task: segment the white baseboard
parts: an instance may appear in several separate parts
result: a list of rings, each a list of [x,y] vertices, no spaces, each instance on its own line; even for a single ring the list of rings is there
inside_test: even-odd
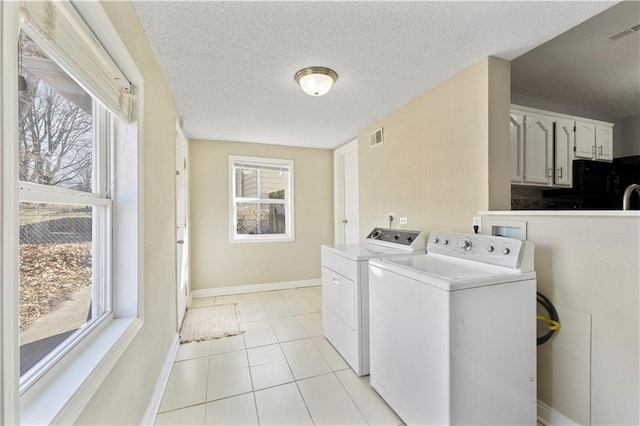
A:
[[[160,406],[169,378],[179,345],[179,337],[177,332],[168,351],[151,398],[140,424],[143,425],[154,425],[156,416]]]
[[[315,279],[269,283],[233,286],[211,288],[207,289],[193,290],[190,295],[191,298],[198,298],[236,294],[240,294],[293,288],[304,287],[317,286],[321,285],[321,278],[317,278]]]
[[[572,425],[578,426],[579,424],[551,407],[542,401],[538,400],[537,417],[538,422],[546,426],[567,425]]]

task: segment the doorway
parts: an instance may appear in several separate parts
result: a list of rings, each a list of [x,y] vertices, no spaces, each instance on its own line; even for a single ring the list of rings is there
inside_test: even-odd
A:
[[[175,140],[175,171],[176,209],[176,274],[177,308],[177,326],[179,330],[185,314],[189,292],[189,281],[188,277],[189,273],[188,226],[188,192],[187,187],[188,183],[187,166],[188,149],[186,136],[182,130],[178,121],[176,121]]]
[[[335,244],[350,244],[360,242],[360,238],[358,224],[358,139],[354,140],[339,148],[334,151],[334,230],[335,228],[334,237]]]

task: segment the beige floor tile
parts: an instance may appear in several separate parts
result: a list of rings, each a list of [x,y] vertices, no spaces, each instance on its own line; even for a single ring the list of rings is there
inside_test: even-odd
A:
[[[160,425],[203,425],[205,420],[205,405],[203,404],[198,405],[172,411],[160,414],[157,416],[154,424],[159,426]]]
[[[296,289],[300,295],[304,297],[313,296],[317,296],[317,292],[314,287],[298,287],[300,288],[296,288]]]
[[[236,295],[223,295],[221,296],[216,296],[215,299],[215,304],[220,305],[220,304],[224,304],[237,303],[238,301],[238,296]]]
[[[160,413],[199,404],[205,402],[206,391],[207,387],[207,378],[209,359],[203,357],[174,363],[163,397],[159,411]]]
[[[322,293],[322,286],[318,285],[320,286],[316,286],[312,287],[320,296]]]
[[[316,312],[308,314],[300,315],[295,317],[298,322],[304,330],[306,334],[310,337],[315,336],[320,336],[324,335],[322,320],[321,314]]]
[[[284,342],[294,340],[303,339],[308,337],[299,323],[293,316],[288,317],[271,319],[270,321],[277,338],[279,342]]]
[[[314,307],[304,298],[299,298],[297,299],[289,299],[285,300],[285,302],[293,314],[296,315],[316,312]]]
[[[315,296],[308,296],[304,298],[309,302],[316,312],[322,312],[322,298],[319,294]]]
[[[253,386],[255,390],[263,389],[287,383],[293,382],[294,378],[286,361],[282,361],[271,363],[258,365],[250,367]]]
[[[228,370],[214,370],[209,372],[208,378],[206,398],[207,402],[220,399],[245,393],[253,391],[252,386],[249,368],[245,368]]]
[[[264,292],[259,292],[258,295],[262,303],[279,302],[284,301],[278,292],[279,291],[268,291]]]
[[[285,317],[293,315],[287,304],[281,300],[279,301],[267,302],[263,303],[264,309],[269,319],[270,318],[274,318]]]
[[[282,343],[281,346],[296,380],[315,376],[328,373],[332,371],[318,350],[311,341],[310,339],[305,339]]]
[[[295,383],[291,383],[255,392],[255,396],[260,424],[265,425],[311,425],[313,424],[301,395]]]
[[[255,293],[250,293],[238,294],[237,296],[237,300],[239,304],[248,303],[261,303],[261,301],[258,295],[258,293],[254,292]]]
[[[246,350],[242,350],[240,351],[230,352],[219,354],[211,355],[210,360],[209,371],[217,371],[238,369],[248,367],[248,362]]]
[[[333,373],[298,381],[297,383],[306,405],[315,424],[367,425],[367,421],[362,415],[341,384],[334,374]]]
[[[348,364],[331,344],[324,336],[316,336],[311,338],[312,342],[322,355],[325,360],[329,365],[333,371],[336,371],[350,368]]]
[[[175,361],[181,361],[195,358],[204,357],[209,355],[211,341],[205,341],[203,342],[195,342],[183,344],[180,344],[176,356]]]
[[[298,299],[303,297],[295,288],[291,288],[291,289],[278,290],[278,292],[282,298],[283,300],[292,299]]]
[[[213,297],[194,298],[192,301],[191,307],[196,307],[209,306],[215,304],[215,297],[211,296]]]
[[[269,321],[266,320],[262,321],[257,321],[243,324],[245,331],[244,338],[246,347],[249,348],[277,343],[278,341]]]
[[[346,369],[335,373],[337,377],[369,424],[374,425],[400,425],[402,421],[373,388],[369,385],[369,376],[359,377],[350,369]]]
[[[282,361],[286,360],[279,344],[273,344],[275,345],[270,345],[253,348],[247,350],[248,357],[250,366],[254,366],[264,364]]]
[[[211,341],[210,354],[218,354],[237,351],[245,349],[244,334],[234,336],[230,336],[218,339],[214,339]]]
[[[240,313],[240,319],[241,323],[245,323],[264,320],[269,319],[261,303],[258,307],[258,305],[253,306],[253,304],[251,308],[242,308],[241,306]]]
[[[206,404],[206,410],[205,425],[258,425],[257,412],[253,392],[244,394],[212,402]]]

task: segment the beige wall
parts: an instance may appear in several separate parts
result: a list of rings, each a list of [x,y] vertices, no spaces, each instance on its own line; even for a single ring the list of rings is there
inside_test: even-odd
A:
[[[479,210],[497,209],[502,210],[510,208],[509,172],[508,168],[509,138],[508,120],[510,81],[510,63],[499,59],[487,58],[456,75],[403,107],[363,130],[359,135],[360,235],[364,235],[375,226],[385,226],[388,212],[394,212],[399,217],[408,217],[408,224],[402,228],[425,230],[470,231],[472,224],[472,216]],[[371,149],[368,142],[369,133],[382,126],[384,130],[384,143]]]
[[[141,177],[142,211],[144,278],[142,295],[144,304],[144,323],[142,328],[78,419],[78,424],[139,424],[149,402],[163,363],[176,332],[174,207],[175,203],[174,178],[174,142],[175,120],[178,115],[170,92],[131,2],[104,2],[103,6],[136,64],[144,79],[144,127],[141,142],[143,173]]]
[[[549,342],[538,349],[538,398],[566,416],[581,424],[640,425],[639,401],[640,396],[640,217],[529,216],[525,215],[489,216],[483,218],[485,226],[506,221],[527,221],[527,239],[535,244],[535,268],[537,275],[537,289],[559,307],[561,329]]]
[[[246,143],[199,140],[191,140],[189,153],[191,161],[190,177],[191,265],[192,289],[199,290],[221,287],[314,279],[320,277],[320,245],[333,243],[333,154],[331,150],[325,150]],[[294,194],[295,242],[229,243],[229,175],[228,160],[229,154],[294,160]]]

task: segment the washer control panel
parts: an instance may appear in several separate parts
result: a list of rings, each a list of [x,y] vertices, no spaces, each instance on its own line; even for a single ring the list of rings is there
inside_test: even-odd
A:
[[[427,253],[432,253],[486,263],[515,269],[520,268],[524,254],[526,245],[526,241],[503,237],[479,234],[467,234],[436,232],[432,232],[429,237],[427,245]]]
[[[411,251],[425,251],[425,239],[423,231],[416,231],[382,228],[374,228],[366,238],[369,244],[391,247]]]

